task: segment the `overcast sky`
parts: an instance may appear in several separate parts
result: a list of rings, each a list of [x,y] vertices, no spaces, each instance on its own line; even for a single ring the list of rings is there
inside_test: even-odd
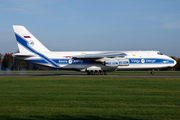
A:
[[[180,0],[0,0],[0,53],[12,53],[18,50],[13,30],[12,25],[23,25],[51,51],[90,51],[90,50],[97,51],[104,51],[145,50],[157,50],[167,55],[172,56],[180,57]]]

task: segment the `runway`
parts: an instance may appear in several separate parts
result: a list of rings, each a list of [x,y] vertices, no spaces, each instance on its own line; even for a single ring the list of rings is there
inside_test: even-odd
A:
[[[180,78],[180,75],[86,75],[82,74],[84,75],[80,74],[0,74],[0,77],[125,77],[140,78]]]

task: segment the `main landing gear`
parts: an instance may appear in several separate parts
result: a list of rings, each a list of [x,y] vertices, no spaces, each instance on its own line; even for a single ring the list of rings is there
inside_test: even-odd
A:
[[[96,71],[92,70],[89,70],[91,71],[87,71],[87,75],[107,75],[107,71],[100,71],[94,70]]]

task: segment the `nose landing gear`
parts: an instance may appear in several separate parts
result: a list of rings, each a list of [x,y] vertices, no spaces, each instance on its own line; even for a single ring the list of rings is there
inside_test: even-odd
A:
[[[154,69],[152,69],[151,74],[152,75],[154,75]]]

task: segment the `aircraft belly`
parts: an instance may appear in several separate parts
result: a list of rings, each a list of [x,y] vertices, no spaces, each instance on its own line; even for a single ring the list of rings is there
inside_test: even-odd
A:
[[[128,66],[118,66],[118,69],[116,70],[124,70],[129,69],[127,70],[131,69],[133,70],[136,69],[159,69],[163,68],[170,67],[173,65],[171,64],[131,64]]]
[[[68,64],[70,65],[65,65],[61,68],[66,69],[75,69],[80,71],[95,70],[101,71],[102,69],[102,71],[105,70],[110,71],[114,71],[114,70],[118,68],[116,67],[107,67],[102,64],[75,64],[77,65],[73,64]]]

